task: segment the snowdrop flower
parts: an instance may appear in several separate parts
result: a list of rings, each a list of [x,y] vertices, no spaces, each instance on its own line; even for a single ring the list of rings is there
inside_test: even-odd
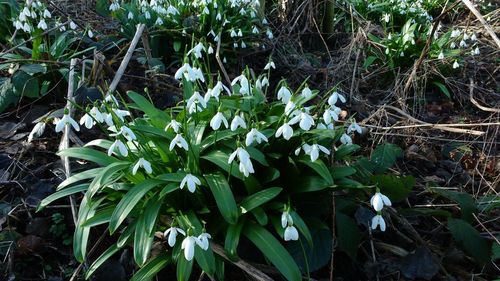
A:
[[[218,12],[216,16],[216,20],[220,21],[221,19],[222,21],[222,17],[220,12]]]
[[[200,112],[204,110],[203,109],[207,107],[207,104],[203,97],[198,93],[200,92],[195,91],[191,97],[189,98],[186,107],[187,105],[188,111],[191,115],[192,114],[196,112]]]
[[[257,130],[258,129],[253,128],[249,133],[247,133],[245,142],[246,146],[249,146],[255,142],[256,142],[259,144],[263,141],[268,142],[268,140],[266,136]]]
[[[41,19],[38,24],[37,27],[38,28],[43,29],[41,30],[45,30],[47,29],[47,25],[44,19]]]
[[[43,17],[46,18],[51,18],[51,14],[46,8],[43,13]]]
[[[163,21],[159,16],[155,22],[155,25],[159,25],[159,26],[163,25],[164,22]]]
[[[126,126],[122,126],[118,132],[116,133],[110,134],[110,136],[116,136],[121,135],[127,139],[128,141],[132,141],[137,139],[135,135],[131,129]]]
[[[284,229],[285,228],[289,225],[293,225],[293,219],[289,212],[288,211],[284,211],[281,216],[281,225]]]
[[[36,138],[40,137],[43,133],[45,129],[46,125],[44,122],[38,122],[33,128],[28,137],[28,143],[29,143],[35,138]]]
[[[480,50],[479,47],[477,47],[473,50],[473,54],[475,55],[479,55],[480,54]]]
[[[341,143],[345,145],[349,145],[352,144],[352,139],[349,135],[344,133],[341,137],[340,139]]]
[[[334,127],[333,123],[331,123],[327,125],[323,123],[318,123],[320,124],[317,124],[316,128],[319,129],[328,130],[326,129],[333,130],[334,128]]]
[[[443,60],[444,59],[444,55],[442,51],[441,51],[438,56],[438,59]]]
[[[293,135],[293,128],[287,123],[289,122],[285,122],[282,126],[278,128],[275,134],[276,139],[282,135],[285,140],[290,140],[290,139]]]
[[[236,130],[240,127],[244,129],[248,128],[243,117],[243,114],[238,115],[240,116],[236,115],[235,116],[232,121],[230,125],[231,132]]]
[[[168,239],[167,240],[170,247],[174,247],[174,246],[176,242],[176,238],[179,233],[185,236],[186,235],[184,231],[184,230],[181,229],[176,227],[171,227],[164,232],[164,237],[167,237],[168,235]]]
[[[386,196],[379,192],[376,192],[372,197],[370,200],[370,203],[373,207],[376,212],[380,211],[383,209],[384,205],[386,206],[390,206],[392,205],[390,199]]]
[[[93,38],[94,35],[92,31],[89,29],[87,35],[88,33],[88,37],[90,38]]]
[[[340,94],[336,91],[334,91],[330,97],[328,99],[328,103],[330,106],[334,106],[337,102],[339,99],[342,103],[346,103],[346,101],[345,97],[341,94]]]
[[[188,151],[189,148],[187,143],[185,139],[183,138],[181,134],[177,134],[176,136],[171,142],[169,146],[169,150],[171,151],[173,150],[175,146],[182,148],[187,151]]]
[[[304,112],[300,112],[300,114],[291,119],[289,122],[290,125],[296,124],[298,122],[301,129],[308,132],[315,123],[313,118],[308,113]]]
[[[188,63],[184,63],[176,72],[174,75],[174,77],[176,80],[180,80],[183,76],[187,78],[189,74],[187,73],[192,72],[192,68]]]
[[[258,34],[259,32],[258,28],[255,26],[253,26],[252,31],[253,34]]]
[[[285,228],[284,235],[284,239],[285,241],[289,241],[291,240],[295,241],[299,239],[299,235],[297,229],[293,226],[289,226]]]
[[[240,160],[239,168],[240,172],[241,172],[247,177],[248,177],[250,173],[254,173],[252,162],[251,162],[249,153],[244,149],[240,147],[238,147],[230,156],[228,160],[228,164],[231,164],[234,160],[237,155],[239,162]]]
[[[211,126],[213,130],[218,130],[220,127],[222,123],[223,123],[226,128],[228,128],[228,122],[224,115],[220,112],[216,112],[218,113],[214,115],[210,122],[210,126]]]
[[[77,26],[72,20],[69,24],[69,27],[73,30],[74,30],[78,27]]]
[[[455,61],[452,66],[453,68],[454,69],[460,68],[459,67],[459,63],[456,61]]]
[[[241,75],[232,80],[231,85],[233,86],[237,83],[239,82],[240,86],[240,91],[239,89],[240,94],[245,95],[250,94],[250,87],[249,82],[245,75],[243,74],[241,74]]]
[[[459,36],[460,35],[460,31],[458,29],[454,29],[451,34],[451,38],[454,38]]]
[[[461,40],[459,44],[460,47],[462,48],[466,48],[467,46],[466,42],[463,40]]]
[[[70,125],[77,131],[81,130],[77,122],[67,114],[63,114],[65,115],[56,123],[55,132],[57,133],[62,131],[65,126],[65,125],[69,124]]]
[[[87,113],[79,120],[80,125],[84,125],[85,123],[85,127],[88,129],[91,129],[93,127],[94,123],[94,121],[92,117]]]
[[[89,112],[89,113],[96,121],[100,123],[104,122],[104,117],[103,115],[95,105]]]
[[[202,57],[202,51],[205,51],[205,47],[204,46],[201,42],[196,45],[189,51],[188,51],[187,55],[191,55],[189,54],[194,53],[194,56],[199,59],[200,58]]]
[[[108,152],[108,156],[111,156],[115,151],[117,147],[119,151],[122,156],[127,157],[128,155],[128,150],[124,143],[120,140],[118,139],[109,147]]]
[[[475,41],[477,40],[477,37],[475,33],[474,32],[470,38],[470,40],[474,42]]]
[[[264,76],[262,80],[262,88],[267,87],[265,86],[269,86],[269,82],[268,78]]]
[[[214,53],[214,49],[213,49],[212,45],[209,45],[209,47],[207,51],[208,54],[213,54]]]
[[[134,15],[130,10],[127,16],[128,21],[129,20],[133,20],[134,19]]]
[[[354,122],[350,124],[347,130],[347,134],[351,134],[350,133],[355,131],[360,134],[362,133],[362,128],[355,122]]]
[[[264,70],[270,70],[271,68],[276,69],[275,63],[272,61],[270,61],[265,65]]]
[[[305,144],[302,147],[306,155],[309,155],[312,162],[316,161],[319,157],[319,152],[321,151],[326,154],[330,156],[330,152],[326,147],[316,144],[311,145]]]
[[[148,19],[148,21],[151,17],[151,15],[149,11],[146,11],[144,14],[145,19]]]
[[[197,185],[201,185],[201,181],[195,176],[189,173],[189,174],[186,175],[181,182],[180,187],[180,189],[183,189],[186,184],[188,189],[191,193],[194,193]]]
[[[180,123],[174,119],[172,119],[170,123],[165,127],[165,131],[169,130],[171,127],[172,129],[175,133],[179,133],[179,129],[181,128],[181,123]]]
[[[237,37],[237,34],[235,30],[233,29],[231,29],[230,33],[230,37],[235,38],[233,37]]]
[[[305,99],[310,99],[312,96],[312,92],[309,88],[309,87],[306,86],[301,92],[301,97]]]
[[[209,246],[209,241],[207,240],[212,238],[210,234],[205,232],[201,234],[197,237],[197,242],[198,246],[204,250],[208,250]]]
[[[390,20],[390,14],[387,14],[387,13],[383,15],[383,19],[387,24]]]
[[[141,167],[145,170],[147,174],[151,174],[152,172],[152,170],[151,163],[143,158],[140,158],[136,163],[133,168],[132,170],[132,174],[135,175],[140,167]]]
[[[187,236],[183,241],[181,245],[181,249],[184,250],[184,257],[185,257],[187,261],[191,261],[193,259],[194,255],[195,247],[197,239],[196,237],[192,236]]]
[[[385,221],[381,215],[377,215],[372,218],[371,229],[375,230],[378,227],[376,226],[380,226],[380,230],[382,231],[385,231],[386,229],[386,225]]]
[[[450,48],[452,49],[456,48],[456,46],[455,42],[453,42],[450,44]]]
[[[241,48],[246,48],[247,46],[245,42],[243,40],[241,43]]]
[[[282,86],[279,90],[277,94],[277,99],[282,101],[285,104],[289,102],[287,101],[290,101],[292,94],[289,89],[285,86]]]
[[[295,107],[296,109],[296,104],[292,101],[290,99],[286,105],[284,111],[285,115],[288,115],[294,112]]]
[[[222,91],[222,90],[226,90],[230,96],[230,90],[220,81],[218,81],[216,85],[215,85],[213,89],[208,89],[206,94],[205,95],[204,99],[207,103],[209,101],[210,97],[214,97],[217,101],[219,101],[219,97]]]
[[[238,37],[242,37],[243,36],[242,31],[240,28],[238,31],[238,35],[237,33]]]
[[[118,2],[113,1],[109,8],[109,10],[113,12],[114,11],[116,11],[120,9],[120,6]]]
[[[266,34],[268,38],[269,39],[273,39],[273,34],[271,30],[269,29],[267,29]]]
[[[336,121],[340,120],[339,119],[339,114],[341,113],[341,109],[335,106],[332,107],[332,108],[325,110],[324,115],[323,113],[323,118],[326,124],[330,124],[332,123],[332,119]]]

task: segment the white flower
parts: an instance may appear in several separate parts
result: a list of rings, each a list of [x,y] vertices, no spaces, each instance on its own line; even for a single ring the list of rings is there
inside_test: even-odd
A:
[[[380,230],[382,231],[385,231],[386,229],[386,225],[385,221],[381,215],[377,215],[372,218],[371,229],[375,230],[378,227],[376,226],[380,226]]]
[[[341,137],[340,139],[341,143],[345,145],[349,145],[352,144],[352,138],[348,135],[344,133]]]
[[[339,119],[339,114],[341,113],[341,109],[335,106],[333,106],[329,109],[325,110],[324,115],[323,113],[323,118],[326,124],[331,124],[332,119],[336,121],[340,120]]]
[[[47,29],[47,25],[44,19],[41,19],[38,24],[37,27],[38,28],[43,29],[41,30],[45,30]]]
[[[168,239],[167,240],[170,247],[174,247],[174,246],[176,242],[176,238],[179,233],[185,236],[186,235],[184,231],[184,230],[181,229],[176,227],[171,227],[164,232],[164,237],[167,237],[168,235]]]
[[[146,11],[144,14],[145,19],[148,19],[148,21],[151,17],[151,15],[149,11]]]
[[[466,48],[467,46],[466,42],[463,40],[461,40],[459,44],[460,47],[462,48]]]
[[[214,50],[212,46],[210,45],[209,45],[207,53],[209,54],[213,54],[214,52]]]
[[[77,122],[67,114],[64,114],[63,118],[58,121],[55,128],[55,132],[61,132],[65,126],[65,125],[69,124],[77,131],[81,130]]]
[[[287,241],[293,240],[295,241],[299,239],[299,235],[297,229],[293,226],[287,226],[284,232],[284,240]]]
[[[201,185],[201,181],[195,176],[191,174],[187,174],[183,179],[181,182],[180,187],[180,189],[183,189],[186,184],[188,189],[191,193],[194,193],[197,185]]]
[[[22,29],[26,32],[28,33],[31,32],[31,26],[27,23],[29,22],[25,22]]]
[[[293,225],[293,219],[289,213],[289,212],[286,211],[282,213],[281,218],[281,225],[284,229],[285,228],[289,225]]]
[[[477,40],[477,37],[475,33],[473,33],[470,39],[470,40],[474,42],[475,41]]]
[[[273,39],[273,34],[271,30],[269,29],[267,29],[266,34],[268,38],[269,39]]]
[[[253,26],[252,31],[253,34],[258,34],[259,33],[259,29],[255,26]]]
[[[94,106],[89,112],[89,113],[96,121],[100,123],[104,122],[104,117],[102,113],[100,112],[98,108]]]
[[[51,14],[46,8],[43,13],[43,17],[46,18],[51,18]]]
[[[174,119],[172,119],[170,123],[165,127],[165,131],[166,131],[171,128],[172,128],[175,133],[179,133],[179,129],[181,128],[181,123],[180,123]]]
[[[460,65],[459,64],[456,60],[455,62],[454,62],[452,67],[454,68],[452,69],[456,69],[459,68]]]
[[[128,150],[124,143],[120,140],[118,139],[109,147],[108,152],[108,156],[111,156],[115,151],[117,147],[121,155],[125,157],[128,156]]]
[[[116,11],[120,9],[120,6],[118,2],[113,1],[109,8],[110,11]]]
[[[158,17],[155,22],[155,25],[159,25],[159,26],[163,25],[164,22],[163,21],[160,17]]]
[[[285,115],[288,115],[293,112],[296,107],[296,104],[292,101],[290,99],[286,105],[284,111]]]
[[[134,19],[134,15],[130,10],[127,16],[128,21],[129,20],[133,20]]]
[[[241,75],[232,80],[231,85],[233,86],[237,83],[239,82],[240,86],[240,91],[239,89],[240,94],[245,95],[251,94],[250,93],[251,91],[248,79],[246,77],[244,74],[241,74]]]
[[[300,114],[291,119],[289,122],[290,125],[296,124],[298,122],[301,129],[308,132],[315,123],[313,118],[308,113],[304,112],[300,112]]]
[[[213,89],[209,89],[205,95],[204,99],[207,103],[210,98],[210,97],[214,97],[217,101],[219,101],[219,97],[222,91],[222,90],[226,90],[226,91],[230,96],[230,90],[220,81],[218,81],[214,87]]]
[[[480,50],[479,47],[477,47],[473,50],[473,54],[475,55],[479,55],[480,54]]]
[[[74,30],[78,27],[77,26],[72,20],[69,24],[70,28],[73,30]]]
[[[143,158],[140,158],[134,166],[132,172],[133,175],[135,175],[140,167],[145,168],[143,169],[147,172],[145,173],[151,174],[152,172],[152,170],[151,163]]]
[[[187,236],[183,241],[180,248],[184,250],[184,257],[185,257],[187,261],[191,261],[193,259],[194,255],[195,247],[197,239],[196,237],[192,236]]]
[[[301,93],[301,97],[303,97],[305,99],[310,99],[312,96],[312,92],[309,88],[309,87],[306,86],[302,91]]]
[[[81,126],[85,124],[85,126],[87,129],[91,129],[95,123],[92,117],[87,113],[84,115],[83,115],[79,122]]]
[[[455,42],[453,42],[450,44],[450,48],[454,49],[455,47],[456,49],[456,45]]]
[[[326,147],[316,144],[311,145],[305,144],[302,147],[306,155],[309,155],[312,162],[316,161],[319,157],[319,152],[321,151],[329,156],[330,152]]]
[[[110,134],[110,136],[116,136],[121,135],[127,139],[128,141],[132,141],[137,139],[135,135],[131,129],[126,126],[122,126],[118,132]]]
[[[181,134],[177,134],[176,136],[171,142],[169,146],[169,150],[172,151],[176,145],[177,146],[180,147],[187,151],[188,151],[189,148],[187,143],[185,139],[183,138]]]
[[[42,122],[38,122],[33,128],[28,137],[28,143],[29,143],[35,138],[36,138],[40,137],[43,133],[45,129],[46,125],[46,123]]]
[[[227,129],[229,126],[228,122],[224,115],[220,112],[216,112],[218,113],[214,115],[210,122],[210,125],[213,130],[217,130],[221,127],[222,122]]]
[[[335,106],[335,105],[339,99],[342,103],[343,103],[347,102],[346,101],[345,97],[341,94],[340,94],[336,91],[334,91],[330,97],[328,99],[328,104],[331,106]]]
[[[184,63],[176,72],[174,75],[174,77],[176,80],[180,80],[183,76],[186,73],[192,70],[191,66],[187,63]]]
[[[270,61],[265,65],[264,70],[270,70],[271,68],[275,69],[276,67],[274,62],[272,61]]]
[[[232,163],[236,156],[238,156],[238,160],[240,161],[239,168],[240,172],[241,172],[247,177],[248,177],[250,173],[254,173],[252,162],[251,162],[249,153],[244,149],[240,147],[238,147],[230,156],[228,160],[228,164]]]
[[[233,29],[231,29],[230,34],[231,39],[232,38],[237,37],[237,32]]]
[[[387,14],[387,13],[383,15],[383,19],[387,24],[390,20],[390,14]]]
[[[198,246],[204,250],[208,250],[209,246],[209,241],[207,240],[212,238],[210,234],[205,232],[201,234],[197,237],[197,242]]]
[[[443,58],[444,60],[444,53],[442,52],[440,52],[438,56],[438,59],[442,60]]]
[[[278,128],[275,134],[276,139],[282,135],[285,140],[289,140],[293,135],[293,131],[292,127],[287,123],[289,122],[285,122],[282,126]]]
[[[290,101],[292,94],[289,89],[285,86],[282,86],[278,92],[277,95],[277,99],[282,101],[285,104],[289,102],[287,101]]]
[[[88,34],[87,32],[89,38],[93,38],[94,35],[92,31],[90,30],[88,30]]]
[[[354,122],[350,124],[347,130],[347,134],[351,134],[350,133],[355,131],[359,134],[363,133],[362,132],[362,128],[355,122]]]
[[[250,146],[252,143],[256,142],[259,144],[263,141],[268,142],[268,141],[267,137],[256,129],[254,128],[253,127],[251,131],[247,133],[245,142],[246,146]]]
[[[238,115],[240,116],[236,115],[235,116],[232,121],[230,127],[231,131],[235,131],[236,130],[240,127],[246,130],[247,126],[245,122],[243,114]]]
[[[451,34],[451,38],[454,38],[459,36],[461,32],[459,31],[461,30],[455,29],[454,29]]]
[[[202,57],[202,51],[205,51],[205,47],[204,46],[201,42],[196,45],[189,51],[188,51],[187,55],[191,55],[189,54],[194,53],[195,57],[199,59],[200,58]]]
[[[389,198],[381,193],[379,192],[378,192],[374,194],[370,200],[370,203],[373,207],[376,212],[380,211],[383,209],[384,205],[387,206],[391,206],[391,202]]]

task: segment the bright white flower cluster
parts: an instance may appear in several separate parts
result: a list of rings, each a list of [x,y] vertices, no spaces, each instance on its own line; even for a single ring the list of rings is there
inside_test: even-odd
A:
[[[211,239],[211,234],[204,232],[197,236],[187,236],[185,231],[183,229],[176,227],[170,227],[164,232],[164,236],[167,240],[169,246],[174,247],[176,243],[177,237],[179,234],[185,236],[183,240],[181,245],[181,249],[184,250],[184,256],[187,261],[191,261],[194,257],[195,251],[196,246],[200,247],[202,250],[208,250],[210,244],[209,239]]]
[[[45,5],[45,4],[39,1],[31,1],[27,0],[24,7],[20,11],[18,18],[13,21],[14,27],[18,30],[22,30],[27,33],[31,33],[37,29],[42,30],[47,30],[48,26],[47,20],[53,17]]]
[[[371,205],[377,213],[372,219],[371,228],[375,230],[379,226],[381,231],[385,231],[386,229],[386,224],[381,212],[384,206],[391,206],[392,204],[389,198],[378,191],[372,197],[370,200]]]

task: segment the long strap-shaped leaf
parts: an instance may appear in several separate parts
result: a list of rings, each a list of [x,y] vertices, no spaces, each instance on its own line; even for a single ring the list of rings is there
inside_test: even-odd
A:
[[[216,203],[223,217],[228,223],[233,224],[237,223],[238,215],[238,209],[232,192],[228,182],[225,177],[221,174],[212,174],[210,175],[206,175],[204,176],[208,186],[209,186],[216,201]]]
[[[266,257],[283,275],[288,281],[298,281],[302,280],[301,273],[296,263],[288,252],[278,240],[268,231],[263,227],[255,223],[249,222],[243,230],[244,235],[257,246],[257,247]]]

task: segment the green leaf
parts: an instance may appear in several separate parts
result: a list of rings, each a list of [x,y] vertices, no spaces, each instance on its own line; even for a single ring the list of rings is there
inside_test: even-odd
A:
[[[255,207],[251,212],[254,216],[258,223],[263,226],[267,225],[268,221],[268,217],[264,210],[260,207]]]
[[[187,261],[182,253],[180,254],[177,264],[177,269],[176,273],[177,277],[177,281],[188,281],[192,271],[193,261],[194,260],[188,261]]]
[[[132,210],[139,201],[144,197],[146,193],[162,183],[161,181],[153,179],[147,179],[134,186],[131,190],[126,193],[117,206],[114,212],[110,221],[109,228],[111,233],[114,233]]]
[[[80,205],[78,216],[78,220],[76,224],[73,239],[73,249],[75,257],[77,261],[82,262],[85,260],[86,252],[90,231],[90,227],[83,226],[83,222],[89,217],[93,216],[97,208],[103,199],[91,202],[88,202],[87,198],[85,195]]]
[[[207,250],[203,250],[199,248],[195,250],[195,259],[197,263],[200,267],[208,276],[213,278],[215,271],[216,268],[215,263],[215,259],[214,254],[210,246]]]
[[[433,81],[432,84],[433,84],[438,87],[438,88],[447,98],[451,99],[451,95],[450,93],[444,84],[441,83],[436,81]]]
[[[12,104],[16,104],[19,98],[14,92],[13,85],[11,82],[11,79],[4,79],[2,82],[2,77],[0,77],[0,112],[2,112],[6,109]]]
[[[245,199],[241,201],[240,206],[242,210],[242,214],[252,210],[257,207],[262,205],[271,200],[279,194],[282,190],[282,188],[278,187],[270,187],[272,188],[265,189],[256,193],[253,194],[245,198]]]
[[[412,190],[415,183],[415,178],[411,176],[401,177],[393,175],[375,175],[371,177],[371,181],[376,184],[378,188],[380,188],[381,192],[389,197],[393,201],[398,201],[406,199]]]
[[[369,58],[368,56],[364,62],[363,67],[364,69],[368,69],[373,63],[378,58],[375,56],[369,56]]]
[[[87,192],[87,196],[91,198],[98,192],[101,187],[103,187],[111,182],[112,177],[114,177],[116,173],[120,172],[129,167],[131,163],[127,162],[119,161],[121,162],[115,162],[107,166],[98,174],[96,176],[90,185]]]
[[[54,201],[73,194],[87,190],[89,186],[90,185],[86,183],[84,184],[76,185],[69,188],[64,189],[52,194],[41,201],[37,207],[37,212],[39,211]]]
[[[355,144],[350,144],[352,145],[341,145],[334,153],[334,159],[337,160],[341,160],[345,157],[351,154],[360,149],[360,146]]]
[[[143,281],[150,280],[159,272],[166,266],[171,262],[171,254],[169,253],[163,253],[151,260],[143,267],[134,274],[130,281]]]
[[[327,265],[331,257],[332,249],[332,234],[328,228],[316,228],[311,230],[314,247],[310,247],[306,242],[303,236],[299,236],[299,241],[291,241],[286,244],[286,247],[295,261],[298,265],[303,273],[307,274],[307,268],[308,266],[310,272],[317,271]],[[307,265],[306,264],[305,259],[307,259]]]
[[[387,143],[386,144],[380,145],[376,147],[371,156],[371,161],[377,164],[375,171],[377,173],[382,173],[395,164],[398,157],[402,156],[402,149],[397,146],[393,144]]]
[[[490,258],[490,248],[489,244],[487,240],[481,236],[479,232],[467,222],[459,219],[449,218],[448,221],[448,227],[454,239],[462,246],[466,253],[470,254],[478,263],[484,264],[488,262]]]
[[[300,158],[302,159],[298,159],[298,162],[303,164],[311,168],[326,181],[329,185],[333,185],[333,179],[331,174],[329,170],[322,160],[318,159],[314,162],[310,161],[309,157],[304,156]]]
[[[121,249],[115,244],[110,247],[100,256],[96,259],[85,273],[85,279],[87,279],[102,265],[111,257]]]
[[[39,73],[45,73],[47,70],[46,66],[41,64],[25,64],[20,67],[19,70],[21,70],[30,75],[36,74]]]
[[[230,172],[232,176],[243,180],[244,179],[244,175],[240,172],[236,163],[234,162],[231,164],[228,163],[229,155],[221,151],[212,151],[205,155],[200,157],[211,162],[221,168],[225,171],[229,173]]]
[[[222,216],[228,223],[233,224],[237,223],[238,215],[238,210],[233,194],[229,185],[225,177],[221,174],[213,174],[209,175],[204,175],[207,184],[211,190]]]
[[[20,97],[24,96],[32,98],[37,98],[39,95],[39,86],[37,78],[30,75],[23,71],[16,71],[12,77],[12,81],[14,88],[14,92]]]
[[[243,233],[283,275],[289,281],[302,281],[301,273],[297,265],[286,249],[283,246],[272,234],[263,227],[257,224],[249,222],[245,227]]]
[[[88,227],[92,227],[106,223],[110,223],[109,222],[116,206],[112,205],[97,211],[96,212],[93,216],[87,218],[82,224],[82,226]]]
[[[245,219],[241,219],[237,224],[229,225],[226,233],[224,247],[226,253],[233,261],[238,260],[237,249],[239,242],[241,232],[245,224]]]
[[[146,202],[145,206],[147,206],[144,212],[138,219],[137,225],[135,230],[134,243],[134,257],[137,264],[141,266],[146,262],[150,252],[154,237],[154,233],[153,232],[161,205],[161,200],[157,197],[153,197]]]
[[[336,221],[337,237],[338,247],[344,252],[353,260],[355,260],[357,254],[361,239],[360,232],[355,220],[348,216],[340,212],[336,212]]]
[[[296,226],[299,231],[300,231],[308,243],[311,248],[313,248],[313,241],[312,236],[308,227],[304,221],[299,215],[297,212],[293,211],[289,213],[292,217],[294,226]]]
[[[102,166],[106,166],[118,160],[108,155],[107,154],[90,148],[80,147],[76,147],[74,148],[69,148],[58,152],[57,155],[61,157],[70,157],[88,161],[93,162]]]
[[[473,222],[473,213],[477,213],[477,207],[474,199],[471,195],[467,193],[441,189],[436,188],[432,188],[432,191],[438,194],[456,202],[459,204],[461,211],[461,218],[469,223]]]
[[[333,179],[336,180],[344,178],[355,174],[356,173],[356,169],[352,167],[346,166],[336,166],[331,168],[330,167],[330,171]]]
[[[104,168],[105,167],[100,167],[102,168],[97,168],[86,170],[77,174],[75,174],[68,178],[58,185],[57,189],[55,190],[60,190],[64,188],[77,182],[95,177],[95,175],[101,172]]]

